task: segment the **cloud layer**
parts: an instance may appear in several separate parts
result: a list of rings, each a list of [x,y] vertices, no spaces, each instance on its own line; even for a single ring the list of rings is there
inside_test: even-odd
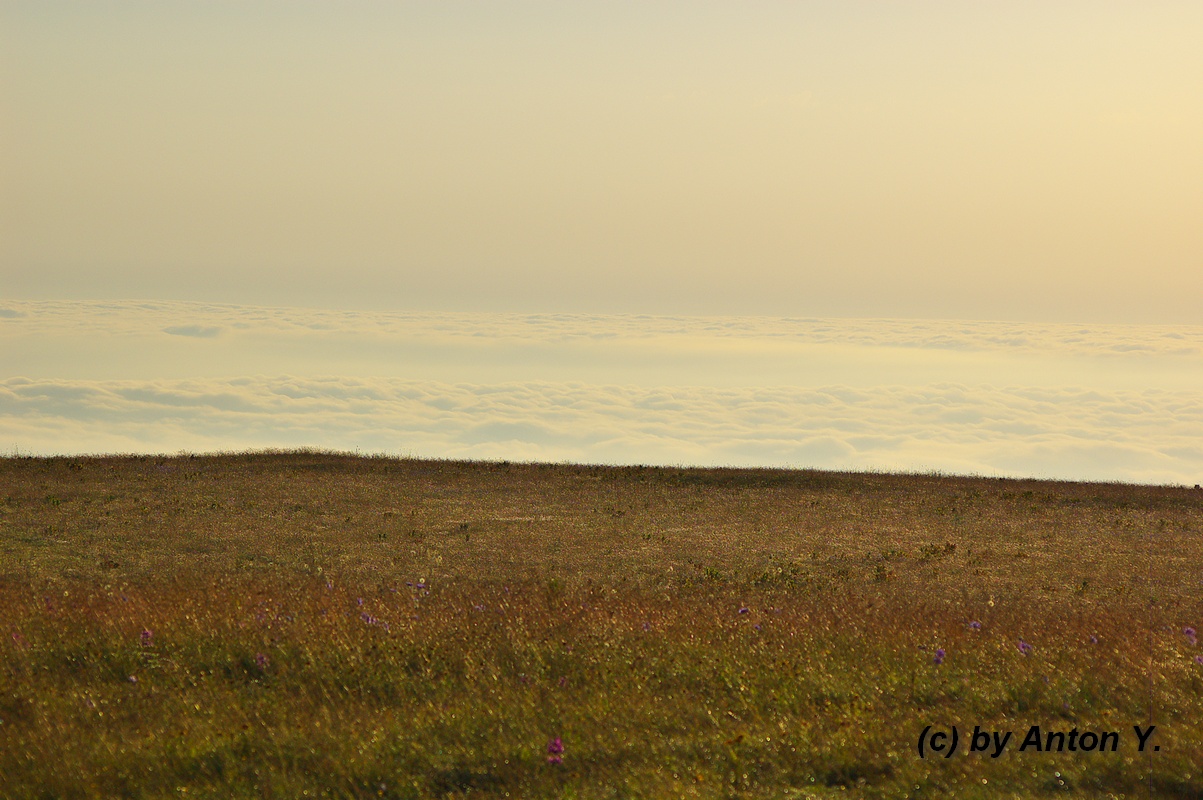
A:
[[[442,457],[630,463],[765,465],[917,470],[1195,484],[1203,472],[1203,327],[1036,325],[998,322],[352,312],[176,303],[9,302],[0,308],[0,448],[41,453],[209,451],[308,446]]]
[[[1103,392],[1095,390],[999,389],[961,386],[793,389],[647,388],[564,383],[453,384],[425,381],[279,377],[200,381],[88,381],[11,379],[0,382],[0,441],[21,452],[53,453],[202,451],[311,446],[433,457],[624,463],[766,465],[828,468],[934,470],[967,473],[1194,484],[1203,476],[1203,408],[1196,393],[1167,391]]]
[[[183,302],[8,301],[0,310],[0,336],[18,333],[43,336],[97,334],[107,336],[144,336],[168,334],[202,337],[320,336],[324,334],[375,340],[482,341],[534,344],[571,341],[640,342],[672,341],[710,347],[718,340],[732,346],[754,342],[765,348],[795,345],[827,345],[977,352],[1054,353],[1077,356],[1203,356],[1203,326],[1008,322],[959,320],[835,319],[718,316],[702,317],[631,315],[372,312],[238,306]]]

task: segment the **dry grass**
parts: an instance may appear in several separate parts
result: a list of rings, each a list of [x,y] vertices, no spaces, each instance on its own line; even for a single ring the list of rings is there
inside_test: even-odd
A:
[[[1080,797],[1203,797],[1203,734],[1198,729],[1203,651],[1182,631],[1203,622],[1199,592],[1203,493],[1191,489],[881,474],[432,462],[302,452],[166,458],[0,459],[0,754],[1,796],[553,797],[1020,796],[1070,789]],[[944,761],[918,758],[918,734],[932,724],[1016,732],[1008,752],[997,758],[963,753]],[[1031,727],[1121,732],[1118,753],[1017,753],[1018,740]],[[1158,752],[1137,753],[1132,725],[1157,725]],[[548,764],[547,743],[557,736],[564,742],[563,764]]]

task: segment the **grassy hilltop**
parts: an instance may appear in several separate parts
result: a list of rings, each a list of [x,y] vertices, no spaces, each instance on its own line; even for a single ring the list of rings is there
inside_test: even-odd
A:
[[[1194,629],[1203,624],[1203,492],[1195,489],[908,475],[417,461],[299,452],[205,457],[0,458],[0,797],[968,797],[1202,797],[1203,789],[1203,653]],[[917,747],[926,728],[960,733],[959,750],[947,759]],[[968,752],[975,728],[1014,735],[1001,752]],[[1118,732],[1116,752],[1091,749],[1088,735]],[[1141,752],[1134,727],[1157,726]],[[1040,725],[1041,748],[1019,746]]]

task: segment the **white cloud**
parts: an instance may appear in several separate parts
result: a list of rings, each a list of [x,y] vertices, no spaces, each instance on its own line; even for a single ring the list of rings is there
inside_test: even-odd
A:
[[[770,465],[801,467],[922,470],[1165,483],[1197,483],[1203,471],[1203,406],[1196,394],[1161,391],[1123,392],[1000,389],[960,386],[794,389],[653,388],[557,383],[462,384],[384,379],[279,377],[200,381],[84,381],[10,379],[0,382],[0,441],[27,453],[203,451],[308,446],[437,457],[632,463]]]
[[[223,330],[219,327],[213,326],[187,325],[176,325],[163,328],[163,332],[167,334],[203,338],[209,338],[217,336]]]
[[[11,302],[0,317],[0,347],[7,373],[0,376],[0,446],[36,452],[163,452],[309,446],[443,457],[904,469],[1156,482],[1199,483],[1203,466],[1203,327],[1039,325],[958,321],[840,320],[569,315],[413,314],[240,307],[187,303]]]
[[[360,341],[442,341],[544,345],[567,342],[614,344],[620,340],[661,347],[678,354],[689,349],[710,352],[717,348],[738,352],[776,350],[809,345],[876,347],[969,352],[1054,353],[1101,356],[1203,356],[1203,326],[1163,325],[1110,325],[948,320],[834,319],[754,317],[697,317],[634,315],[369,312],[239,306],[188,302],[10,301],[0,312],[0,331],[45,335],[98,333],[108,336],[160,336],[164,334],[210,337],[222,332],[247,336],[292,336],[317,341],[348,336]]]

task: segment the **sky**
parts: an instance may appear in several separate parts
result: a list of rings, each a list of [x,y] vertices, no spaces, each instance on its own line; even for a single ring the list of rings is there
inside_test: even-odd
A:
[[[439,456],[922,469],[1194,483],[1203,471],[1199,339],[1203,268],[1203,5],[1187,2],[606,2],[22,2],[0,0],[0,445],[24,452],[145,451],[310,445]]]
[[[4,235],[0,240],[5,294],[30,299],[172,299],[282,306],[540,312],[738,314],[1197,323],[1197,298],[1203,297],[1203,147],[1203,5],[1191,2],[705,2],[222,2],[8,2],[0,3],[0,83]]]

